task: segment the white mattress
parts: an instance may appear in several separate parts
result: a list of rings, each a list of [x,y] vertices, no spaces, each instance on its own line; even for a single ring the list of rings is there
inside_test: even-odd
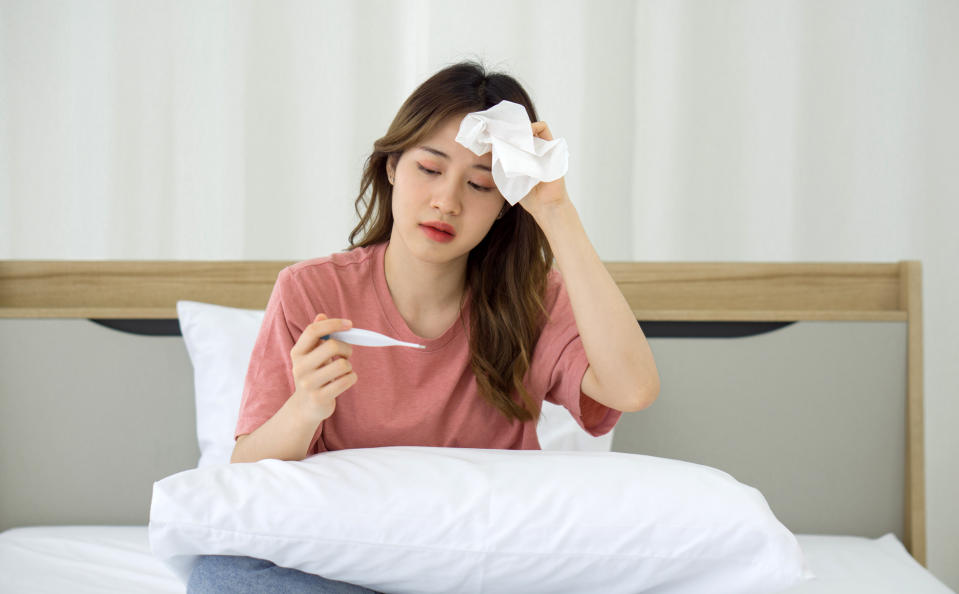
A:
[[[185,593],[185,586],[151,553],[146,526],[42,526],[10,529],[0,534],[0,591],[4,594],[56,594],[155,593]]]
[[[896,537],[890,533],[876,539],[848,536],[796,535],[807,561],[816,578],[784,592],[783,594],[836,594],[840,593],[857,594],[945,594],[956,593],[944,585],[914,559]]]
[[[22,594],[85,593],[181,593],[186,590],[176,577],[151,554],[146,526],[54,526],[18,528],[0,533],[0,592]],[[816,578],[783,594],[948,594],[952,592],[913,559],[894,535],[888,534],[878,539],[843,536],[797,535]]]

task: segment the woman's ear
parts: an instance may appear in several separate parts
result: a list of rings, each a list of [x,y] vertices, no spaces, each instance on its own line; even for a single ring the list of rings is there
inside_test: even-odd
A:
[[[395,170],[396,164],[396,156],[392,154],[388,156],[386,164],[386,168],[387,176],[391,185],[394,183]]]

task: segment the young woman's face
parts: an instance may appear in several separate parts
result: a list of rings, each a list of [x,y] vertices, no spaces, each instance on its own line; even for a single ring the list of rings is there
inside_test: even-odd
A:
[[[394,220],[392,239],[399,237],[414,254],[427,261],[444,262],[464,256],[484,238],[506,202],[495,186],[490,170],[492,158],[491,152],[478,157],[455,140],[463,116],[453,116],[444,121],[435,133],[416,146],[404,151],[396,164],[393,179],[392,209]],[[445,226],[450,233],[443,233],[430,225]],[[388,164],[388,174],[392,167]]]

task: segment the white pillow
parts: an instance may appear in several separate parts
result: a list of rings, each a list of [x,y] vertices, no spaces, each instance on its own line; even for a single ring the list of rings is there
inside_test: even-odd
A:
[[[154,483],[149,532],[152,550],[185,582],[199,554],[244,555],[393,594],[469,592],[632,593],[653,589],[658,593],[771,593],[809,577],[797,539],[774,516],[760,492],[715,469],[687,462],[616,452],[563,452],[398,446],[330,451],[297,462],[273,460],[187,470]]]
[[[567,451],[599,451],[610,452],[611,448],[615,427],[605,434],[598,436],[594,436],[583,430],[565,407],[548,402],[544,400],[542,406],[537,427],[537,437],[542,450]]]
[[[197,434],[200,452],[198,466],[229,463],[234,445],[234,436],[247,369],[256,338],[264,316],[264,310],[248,310],[190,301],[177,301],[177,309],[180,327],[194,371],[194,376]]]
[[[177,309],[181,330],[194,370],[195,397],[198,441],[201,455],[197,466],[229,463],[234,444],[234,435],[249,360],[264,316],[264,310],[251,310],[191,301],[177,301]],[[610,451],[614,431],[595,437],[583,430],[564,407],[544,401],[537,429],[538,439],[543,450]]]

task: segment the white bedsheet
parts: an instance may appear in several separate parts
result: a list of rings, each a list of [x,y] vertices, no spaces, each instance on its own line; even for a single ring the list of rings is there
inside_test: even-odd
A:
[[[810,567],[817,577],[787,591],[782,594],[836,594],[843,592],[854,594],[866,593],[881,594],[955,594],[912,558],[898,539],[891,533],[876,539],[848,536],[827,536],[798,534],[797,538]]]
[[[174,575],[151,554],[146,526],[54,526],[18,528],[0,533],[0,592],[13,594],[108,593],[183,593],[185,588]],[[817,578],[782,594],[948,594],[952,592],[911,558],[900,542],[891,533],[878,539],[841,536],[796,535]]]
[[[13,529],[0,533],[0,591],[4,594],[40,594],[169,593],[185,593],[185,586],[151,553],[146,526],[40,526]]]

